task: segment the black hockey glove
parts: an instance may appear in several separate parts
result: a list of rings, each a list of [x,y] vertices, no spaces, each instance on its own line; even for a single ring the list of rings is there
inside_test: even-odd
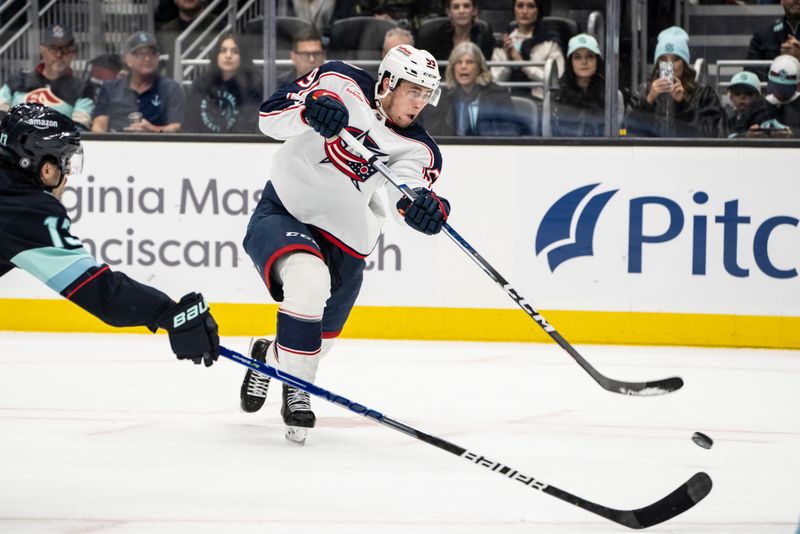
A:
[[[303,118],[313,129],[327,139],[335,136],[348,124],[349,118],[348,110],[340,98],[337,94],[329,91],[320,89],[312,92],[306,97],[305,102],[306,109],[303,112]]]
[[[203,361],[207,367],[212,365],[217,359],[219,354],[219,339],[217,323],[211,315],[207,304],[200,293],[189,293],[157,319],[157,326],[168,331],[171,347],[178,359],[192,359],[196,365]]]
[[[404,217],[405,222],[414,229],[429,235],[433,235],[439,233],[450,212],[450,204],[445,198],[437,196],[434,192],[424,188],[415,188],[414,191],[418,196],[413,202],[404,197],[397,203],[397,208]]]

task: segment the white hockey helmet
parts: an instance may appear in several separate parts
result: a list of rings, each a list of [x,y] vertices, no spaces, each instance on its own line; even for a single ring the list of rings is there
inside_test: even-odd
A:
[[[401,44],[392,48],[383,59],[378,70],[378,81],[376,85],[376,95],[382,99],[381,91],[382,81],[387,75],[389,79],[389,89],[393,91],[402,79],[419,85],[432,91],[428,104],[435,106],[438,102],[440,94],[440,84],[441,78],[437,62],[433,56],[428,52],[406,44]]]

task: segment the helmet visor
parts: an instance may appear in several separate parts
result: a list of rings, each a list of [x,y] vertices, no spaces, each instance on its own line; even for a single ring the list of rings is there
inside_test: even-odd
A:
[[[62,174],[66,176],[82,174],[83,168],[83,147],[79,146],[77,150],[69,154],[65,154],[62,160]]]
[[[441,91],[439,87],[432,89],[409,82],[410,83],[414,84],[412,87],[404,88],[402,92],[410,99],[424,105],[430,105],[435,107],[438,103]]]
[[[438,103],[440,96],[441,92],[441,88],[437,86],[437,88],[433,90],[431,94],[429,99],[428,104],[434,107],[436,107]]]

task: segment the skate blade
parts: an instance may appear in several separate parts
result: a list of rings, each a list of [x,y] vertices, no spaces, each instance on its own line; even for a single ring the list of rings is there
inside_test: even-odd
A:
[[[300,446],[304,446],[308,433],[308,428],[303,427],[287,426],[286,429],[285,437],[288,441],[296,444]]]

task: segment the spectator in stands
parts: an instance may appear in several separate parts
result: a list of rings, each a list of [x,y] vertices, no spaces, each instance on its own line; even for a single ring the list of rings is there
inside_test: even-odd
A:
[[[239,36],[230,32],[220,37],[211,54],[212,62],[209,68],[203,76],[194,80],[186,96],[186,123],[183,131],[202,133],[258,133],[258,117],[263,95],[261,84],[262,77],[252,61],[252,57]]]
[[[154,16],[155,30],[159,31],[164,24],[170,22],[178,16],[179,12],[174,0],[158,0],[154,10]]]
[[[800,0],[780,0],[785,12],[785,16],[772,24],[755,32],[751,39],[746,59],[771,60],[780,55],[791,55],[800,60]],[[766,69],[753,69],[762,75],[766,73]]]
[[[641,85],[631,97],[631,112],[628,117],[628,130],[631,135],[654,137],[720,137],[725,135],[725,120],[723,108],[713,88],[695,81],[696,74],[690,65],[689,44],[684,32],[677,27],[674,31],[663,31],[657,43],[654,59],[654,67],[649,80]]]
[[[766,103],[770,118],[774,119],[791,128],[795,136],[800,133],[800,92],[798,92],[798,84],[800,80],[800,62],[794,56],[782,55],[777,57],[770,67],[770,71],[768,77]]]
[[[381,58],[385,57],[389,50],[398,45],[403,44],[414,46],[414,38],[411,32],[402,28],[392,28],[386,32],[383,44]]]
[[[566,71],[559,81],[559,88],[552,93],[552,128],[554,136],[569,137],[602,137],[604,133],[605,88],[603,59],[596,39],[589,34],[580,34],[570,39],[568,46]]]
[[[157,35],[163,51],[170,56],[166,64],[167,74],[172,75],[176,59],[175,45],[179,35],[198,19],[206,6],[207,0],[173,0],[178,10],[178,16],[162,25]],[[209,25],[212,21],[212,17],[205,17],[182,43],[182,51],[186,49]]]
[[[477,0],[445,0],[445,11],[449,21],[435,37],[432,42],[423,42],[419,39],[419,46],[432,54],[437,59],[447,59],[456,45],[466,42],[472,42],[478,46],[484,57],[490,57],[495,45],[495,39],[490,25],[484,21],[478,19],[478,9],[476,4]]]
[[[76,54],[77,48],[73,34],[69,27],[57,24],[48,27],[44,32],[40,48],[41,62],[31,71],[21,71],[10,77],[0,90],[0,112],[4,115],[12,107],[23,102],[36,102],[49,106],[70,118],[85,130],[89,128],[94,105],[92,87],[74,75],[71,66]]]
[[[491,73],[479,48],[473,42],[462,42],[454,48],[448,59],[448,65],[445,72],[445,79],[449,88],[442,96],[436,108],[432,108],[422,118],[423,125],[434,135],[471,136],[510,136],[527,135],[531,133],[520,131],[521,126],[515,115],[510,95],[507,90],[492,82]]]
[[[326,53],[323,47],[322,38],[316,29],[311,28],[307,30],[302,30],[296,33],[292,37],[292,49],[289,53],[294,69],[278,77],[278,86],[291,82],[303,76],[322,65],[326,60]]]
[[[800,62],[791,55],[779,55],[772,63],[769,70],[767,86],[767,96],[762,100],[762,105],[754,104],[749,110],[751,114],[750,121],[752,125],[746,136],[751,137],[800,137],[800,92],[797,85],[800,80]]]
[[[730,137],[736,137],[746,133],[751,125],[752,109],[758,106],[761,92],[759,79],[753,72],[743,71],[732,76],[728,88],[727,95],[730,103],[725,108],[728,132]]]
[[[99,93],[91,131],[98,132],[115,131],[164,133],[162,132],[178,132],[184,119],[184,103],[179,84],[173,80],[159,75],[158,70],[159,49],[155,38],[147,32],[136,32],[127,39],[125,46],[125,59],[129,72],[122,77],[103,83]]]
[[[208,1],[206,0],[173,0],[176,9],[172,11],[176,15],[159,26],[159,30],[165,32],[171,32],[179,34],[185,30],[199,17]]]
[[[494,49],[490,58],[494,61],[532,61],[543,62],[551,58],[557,63],[557,75],[561,76],[564,71],[564,57],[562,48],[558,43],[558,35],[543,31],[540,27],[537,0],[513,0],[514,23],[511,31],[502,35],[502,46]],[[544,78],[544,69],[540,67],[507,67],[499,66],[492,68],[493,78],[498,81],[529,81],[542,82]],[[528,94],[540,100],[544,97],[542,87],[535,87],[530,90],[514,90],[513,94]]]

